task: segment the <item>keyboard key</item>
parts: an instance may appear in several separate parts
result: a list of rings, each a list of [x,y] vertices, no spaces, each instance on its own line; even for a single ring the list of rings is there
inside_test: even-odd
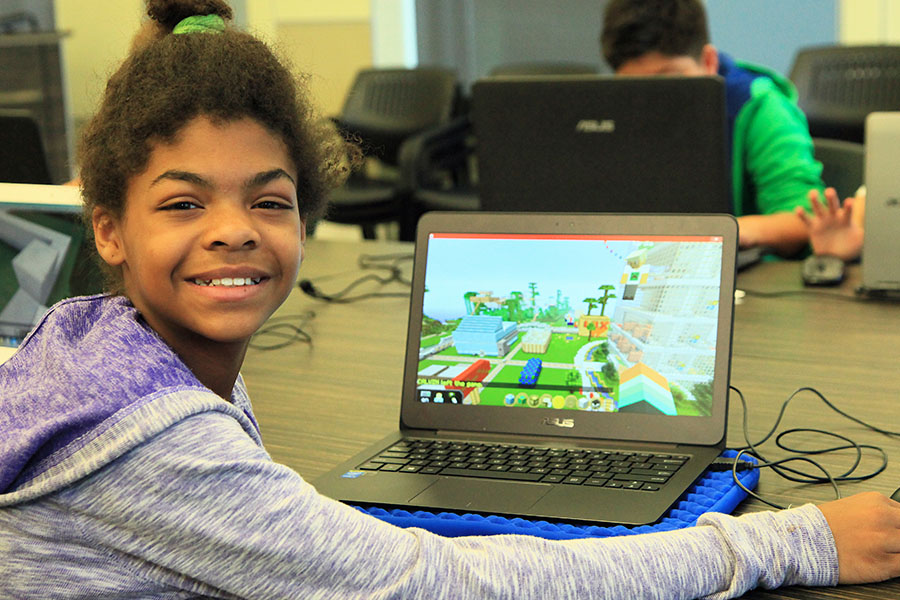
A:
[[[671,464],[681,466],[686,462],[687,458],[685,457],[679,457],[681,458],[661,459],[656,458],[653,462],[665,464]]]
[[[661,463],[653,463],[651,468],[658,470],[664,470],[673,472],[677,470],[681,467],[681,464]]]
[[[585,480],[583,485],[590,486],[596,486],[601,487],[606,485],[606,483],[610,480],[606,479],[593,478],[589,478]]]
[[[619,481],[636,481],[663,484],[667,482],[669,478],[658,476],[638,475],[631,473],[626,474],[617,474],[612,478]]]
[[[672,471],[649,469],[631,469],[628,473],[635,475],[658,476],[669,478],[673,473]]]
[[[401,465],[403,465],[410,461],[405,458],[400,458],[382,455],[372,459],[373,462],[391,463]]]

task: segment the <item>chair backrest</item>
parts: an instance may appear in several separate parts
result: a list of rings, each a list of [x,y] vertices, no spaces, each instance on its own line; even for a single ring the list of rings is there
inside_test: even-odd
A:
[[[864,183],[864,171],[865,149],[864,144],[848,141],[823,138],[813,138],[815,158],[823,164],[822,178],[826,186],[834,187],[842,200],[855,194],[860,185]]]
[[[437,67],[420,67],[411,69],[364,69],[358,73],[345,101],[340,117],[336,121],[343,133],[354,136],[360,140],[363,152],[390,164],[396,164],[399,147],[406,138],[429,128],[444,124],[453,116],[459,97],[459,85],[455,71]]]
[[[2,110],[0,114],[0,183],[48,184],[52,183],[44,147],[37,122],[27,110]]]
[[[789,76],[798,89],[799,104],[807,116],[812,136],[839,139],[857,142],[863,142],[865,117],[869,112],[900,110],[900,46],[888,45],[871,46],[823,46],[800,49],[796,55]]]
[[[520,62],[500,64],[490,69],[490,76],[547,75],[580,75],[597,74],[601,71],[597,65],[584,63],[561,61],[534,61],[530,62]]]

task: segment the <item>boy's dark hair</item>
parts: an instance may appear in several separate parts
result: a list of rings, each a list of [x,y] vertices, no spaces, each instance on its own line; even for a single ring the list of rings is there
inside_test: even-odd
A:
[[[109,80],[99,110],[85,128],[78,151],[85,220],[89,231],[93,209],[99,205],[119,219],[123,215],[127,182],[146,168],[154,142],[171,142],[183,126],[200,114],[225,123],[250,116],[283,140],[298,173],[297,187],[300,215],[309,221],[324,214],[326,193],[343,178],[345,150],[341,140],[317,119],[299,81],[260,39],[228,27],[221,33],[170,34],[174,26],[187,16],[215,14],[230,20],[232,10],[221,0],[147,0],[147,13],[151,19],[136,36],[131,53]],[[111,291],[121,291],[121,274],[107,269]]]
[[[606,6],[600,39],[602,53],[613,70],[618,70],[625,62],[655,51],[667,56],[689,56],[699,60],[703,48],[709,41],[706,13],[701,0],[610,0]]]

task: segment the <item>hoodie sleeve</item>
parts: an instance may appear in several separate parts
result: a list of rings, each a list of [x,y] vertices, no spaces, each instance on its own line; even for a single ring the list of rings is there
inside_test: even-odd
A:
[[[791,211],[798,206],[811,211],[808,196],[810,190],[817,189],[821,195],[824,185],[821,178],[822,164],[815,160],[813,144],[805,117],[797,105],[784,96],[770,79],[762,77],[754,80],[752,87],[752,97],[744,106],[735,125],[736,135],[743,138],[744,144],[742,148],[744,167],[755,190],[756,208],[760,214],[773,214],[778,212]]]
[[[729,598],[758,586],[770,587],[786,584],[826,585],[837,582],[837,559],[827,522],[815,506],[735,517],[709,515],[696,527],[666,533],[561,542],[528,536],[441,537],[420,529],[399,529],[321,495],[292,470],[277,464],[228,415],[206,412],[182,421],[80,483],[39,502],[50,503],[60,515],[54,545],[73,543],[101,549],[109,564],[92,565],[98,572],[131,573],[150,590],[176,590],[222,598],[537,598],[560,597],[597,598]]]

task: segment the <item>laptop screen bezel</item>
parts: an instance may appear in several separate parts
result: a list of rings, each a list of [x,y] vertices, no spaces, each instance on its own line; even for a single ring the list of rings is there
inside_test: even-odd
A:
[[[731,215],[669,214],[665,215],[578,213],[561,214],[541,213],[462,213],[441,212],[427,214],[420,220],[417,236],[401,409],[400,428],[448,431],[513,434],[606,440],[721,445],[725,439],[730,370],[737,246],[737,222]],[[570,235],[601,235],[633,236],[637,239],[655,236],[721,236],[723,240],[712,411],[710,417],[612,413],[535,408],[425,403],[419,401],[417,395],[418,367],[428,243],[434,233],[502,234],[511,232],[523,234]]]

